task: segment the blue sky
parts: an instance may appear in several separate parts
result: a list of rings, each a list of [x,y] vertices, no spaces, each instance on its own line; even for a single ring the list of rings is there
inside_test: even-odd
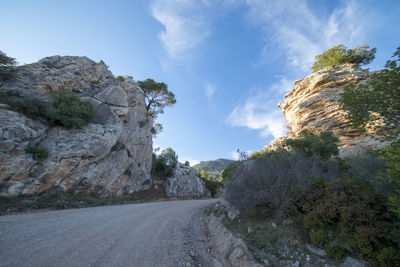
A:
[[[34,62],[44,57],[54,55],[73,55],[86,56],[96,61],[104,60],[115,75],[132,75],[136,81],[150,78],[167,83],[176,96],[177,104],[158,117],[157,121],[163,124],[164,130],[154,141],[154,147],[172,147],[178,154],[181,161],[189,160],[194,162],[219,158],[234,158],[236,149],[244,151],[258,151],[271,140],[285,134],[285,122],[282,113],[276,106],[291,88],[294,81],[309,74],[314,56],[331,47],[342,43],[351,48],[365,43],[378,49],[375,61],[368,67],[372,70],[380,69],[400,44],[400,1],[378,0],[339,1],[327,0],[292,1],[244,0],[137,0],[133,1],[77,0],[60,1],[48,0],[1,0],[0,33],[0,50],[17,59],[21,64]]]

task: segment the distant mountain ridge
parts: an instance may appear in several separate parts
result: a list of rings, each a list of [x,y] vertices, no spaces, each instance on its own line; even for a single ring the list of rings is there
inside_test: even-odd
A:
[[[207,161],[203,161],[193,166],[193,167],[198,173],[202,170],[206,171],[213,179],[218,179],[220,175],[220,172],[230,165],[230,164],[235,161],[227,159],[221,159],[223,158],[214,160]]]

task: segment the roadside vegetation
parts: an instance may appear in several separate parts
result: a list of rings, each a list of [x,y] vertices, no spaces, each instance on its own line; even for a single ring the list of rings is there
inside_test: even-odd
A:
[[[261,225],[265,222],[275,221],[281,224],[286,221],[294,222],[293,227],[297,229],[297,240],[324,248],[329,256],[333,259],[339,261],[346,256],[353,256],[364,259],[379,266],[391,266],[400,260],[399,254],[400,244],[400,223],[399,216],[394,209],[392,197],[398,187],[391,179],[383,178],[391,172],[384,151],[376,155],[368,155],[362,158],[356,158],[345,160],[333,156],[337,153],[329,150],[336,145],[334,140],[326,144],[327,148],[310,155],[308,151],[313,151],[312,147],[323,141],[318,137],[312,143],[307,142],[307,136],[302,136],[294,144],[290,139],[286,144],[292,151],[284,151],[259,153],[258,157],[236,163],[229,172],[225,199],[240,211],[240,220],[251,228],[256,225]],[[274,237],[252,239],[257,233],[248,236],[248,241],[262,249],[268,246],[268,240]],[[298,143],[303,143],[302,149],[298,150]],[[368,175],[364,176],[361,171],[368,171]],[[261,237],[264,230],[261,226]],[[364,167],[368,161],[368,169]]]
[[[399,72],[400,48],[394,54],[395,60],[389,60],[382,71],[372,74],[371,80],[367,84],[349,87],[342,98],[342,103],[353,126],[373,135],[393,142],[385,148],[377,151],[371,151],[365,155],[356,157],[343,159],[338,157],[338,138],[331,132],[321,132],[317,133],[303,132],[295,139],[288,139],[277,151],[259,152],[253,153],[248,159],[233,163],[221,173],[226,188],[225,199],[241,213],[234,220],[224,219],[227,226],[239,232],[256,252],[261,260],[269,253],[272,258],[299,259],[304,263],[313,259],[303,257],[300,247],[309,244],[323,249],[331,259],[339,263],[347,256],[363,259],[376,266],[396,266],[400,261],[400,144],[398,140],[400,128],[399,118],[400,110],[400,76]],[[335,48],[347,55],[359,53],[339,46]],[[367,53],[366,61],[353,62],[358,64],[370,61],[375,49]],[[290,247],[292,251],[282,251],[281,247]],[[328,50],[326,55],[330,55],[332,51]]]

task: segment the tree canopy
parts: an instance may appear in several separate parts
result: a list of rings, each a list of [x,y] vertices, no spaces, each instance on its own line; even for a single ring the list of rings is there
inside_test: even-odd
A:
[[[342,44],[331,48],[319,55],[315,56],[315,60],[313,66],[310,68],[315,72],[329,66],[336,66],[345,63],[354,63],[358,65],[368,65],[375,58],[376,48],[371,48],[369,51],[369,46],[365,45],[359,46],[353,49],[349,49]]]
[[[170,177],[173,175],[173,171],[175,168],[178,162],[178,156],[175,151],[171,148],[166,148],[168,149],[163,150],[159,156],[154,155],[153,153],[153,157],[152,168],[151,173],[161,178],[165,178]]]
[[[176,102],[175,96],[172,92],[168,90],[168,85],[163,82],[157,82],[152,79],[147,79],[143,81],[137,81],[139,88],[145,97],[146,103],[146,110],[148,114],[154,117],[159,113],[163,113],[163,108],[169,106],[174,105]]]
[[[362,130],[372,130],[381,136],[391,139],[397,138],[400,134],[400,48],[399,46],[393,55],[394,60],[388,60],[383,70],[372,74],[370,80],[365,84],[353,85],[347,88],[341,98],[342,106],[347,112],[347,117],[354,126]]]

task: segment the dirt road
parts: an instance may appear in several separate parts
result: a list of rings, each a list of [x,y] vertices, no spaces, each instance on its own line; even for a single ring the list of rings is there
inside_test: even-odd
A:
[[[77,209],[4,216],[0,216],[0,266],[147,266],[196,266],[201,262],[203,267],[207,265],[201,251],[202,238],[196,222],[201,208],[216,200],[188,200],[186,201],[174,201]]]

